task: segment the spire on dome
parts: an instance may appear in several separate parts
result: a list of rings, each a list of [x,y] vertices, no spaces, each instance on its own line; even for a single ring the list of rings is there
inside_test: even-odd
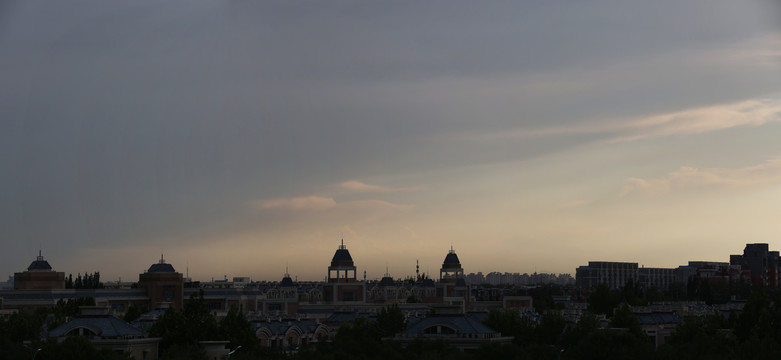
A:
[[[165,262],[163,254],[161,252],[161,256],[159,261],[151,266],[148,270],[147,272],[168,272],[172,273],[176,271],[175,270],[172,265]],[[189,268],[188,271],[189,273]]]
[[[52,271],[52,268],[42,255],[42,252],[39,248],[39,254],[36,259],[36,260],[32,262],[30,266],[28,266],[28,271]]]

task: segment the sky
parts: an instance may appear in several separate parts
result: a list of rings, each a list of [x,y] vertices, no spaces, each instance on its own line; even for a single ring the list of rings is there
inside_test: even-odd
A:
[[[73,274],[100,271],[103,280],[133,281],[161,256],[195,280],[239,276],[278,281],[286,270],[300,280],[322,280],[342,239],[366,278],[413,276],[416,264],[435,277],[452,245],[466,272],[570,273],[590,261],[630,261],[649,267],[676,267],[692,260],[726,261],[749,243],[766,243],[781,251],[781,6],[777,1],[398,1],[76,0],[72,1],[0,0],[0,271],[8,275],[25,270],[40,250],[55,270]]]

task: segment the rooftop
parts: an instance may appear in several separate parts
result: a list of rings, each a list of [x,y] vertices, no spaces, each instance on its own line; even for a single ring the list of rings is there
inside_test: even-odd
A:
[[[343,239],[341,244],[335,253],[332,259],[331,266],[353,266],[353,260],[349,252],[344,244]]]
[[[41,252],[39,249],[39,254],[36,259],[37,260],[33,261],[27,269],[29,271],[52,271],[52,268],[49,263],[45,260],[41,254]]]
[[[61,337],[66,336],[72,331],[81,328],[89,330],[97,336],[104,338],[128,338],[143,337],[143,332],[113,315],[85,315],[79,316],[68,322],[54,329],[49,332],[49,337]]]
[[[446,257],[443,263],[443,267],[447,265],[457,265],[457,267],[460,267],[460,261],[457,255],[451,245],[451,248],[446,256]]]
[[[166,263],[164,259],[162,254],[159,262],[155,264],[154,264],[149,268],[147,272],[168,272],[172,273],[176,271],[175,270],[171,264]]]

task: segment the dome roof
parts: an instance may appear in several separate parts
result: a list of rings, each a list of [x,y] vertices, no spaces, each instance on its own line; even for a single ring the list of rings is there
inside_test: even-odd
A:
[[[43,270],[47,271],[52,270],[52,268],[48,262],[44,260],[37,260],[32,262],[30,266],[27,267],[28,271],[34,271],[38,270],[39,271]]]
[[[168,272],[172,273],[176,271],[175,270],[171,264],[165,263],[165,261],[162,254],[161,253],[161,258],[159,262],[155,264],[151,265],[147,272],[158,272],[156,273],[164,272]]]
[[[289,276],[285,276],[282,280],[279,285],[281,287],[294,287],[295,285],[291,278]]]
[[[451,247],[443,263],[443,268],[461,268],[461,264],[459,259],[457,255],[453,249]]]
[[[294,287],[295,285],[290,276],[286,265],[286,271],[279,285],[281,287]]]
[[[342,243],[337,250],[334,255],[332,259],[331,265],[332,267],[343,266],[354,266],[353,260],[349,252],[344,245],[342,240]]]
[[[379,284],[380,287],[395,287],[396,285],[395,281],[389,276],[384,276],[381,280]]]
[[[52,268],[49,264],[42,256],[40,250],[39,252],[39,256],[28,266],[27,270],[30,271],[50,271],[53,269]]]
[[[353,260],[348,250],[346,249],[341,248],[336,251],[336,252],[332,259],[332,262],[352,262]]]
[[[444,264],[455,264],[460,265],[460,262],[456,253],[451,251],[446,256],[445,261],[444,259]]]
[[[153,264],[148,270],[148,272],[175,272],[175,270],[171,264],[163,263],[162,264],[158,263],[159,264]]]

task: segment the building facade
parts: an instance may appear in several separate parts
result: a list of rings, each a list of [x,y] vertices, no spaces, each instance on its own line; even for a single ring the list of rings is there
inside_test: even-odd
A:
[[[40,290],[65,289],[65,276],[64,272],[55,272],[47,261],[43,257],[39,250],[39,255],[24,272],[18,272],[14,274],[14,290]]]
[[[587,266],[582,266],[576,269],[576,286],[588,289],[595,288],[600,284],[605,284],[611,289],[619,289],[625,285],[630,280],[634,282],[638,281],[638,264],[629,262],[590,261]]]

